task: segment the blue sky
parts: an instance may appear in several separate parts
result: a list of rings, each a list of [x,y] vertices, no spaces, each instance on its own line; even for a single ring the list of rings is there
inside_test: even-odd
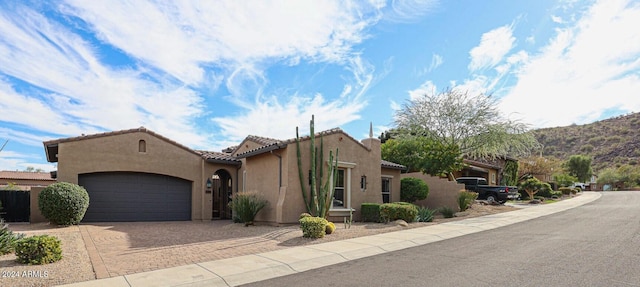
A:
[[[640,110],[640,2],[619,0],[593,1],[303,1],[75,1],[0,1],[0,140],[10,140],[0,155],[0,170],[22,170],[29,166],[55,171],[55,164],[46,162],[42,141],[143,126],[192,148],[217,151],[240,142],[247,134],[286,139],[295,137],[295,126],[308,133],[308,121],[315,113],[317,130],[339,127],[359,139],[367,136],[371,121],[376,135],[393,126],[393,115],[409,98],[455,86],[471,93],[488,93],[496,97],[505,116],[528,123],[534,128],[582,124]]]

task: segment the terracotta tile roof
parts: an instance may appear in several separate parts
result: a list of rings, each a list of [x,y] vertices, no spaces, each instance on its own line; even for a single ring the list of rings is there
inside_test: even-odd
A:
[[[205,151],[197,150],[196,153],[200,154],[202,158],[204,158],[206,161],[220,163],[228,163],[236,165],[242,164],[240,163],[242,162],[228,153],[215,152],[209,151]]]
[[[177,142],[152,131],[144,127],[140,127],[132,129],[116,131],[100,133],[88,135],[83,135],[75,137],[56,139],[43,142],[45,149],[47,152],[47,157],[48,161],[53,162],[57,162],[57,158],[54,157],[57,152],[57,145],[60,143],[79,141],[87,139],[92,139],[110,136],[119,135],[138,132],[143,132],[154,136],[174,145],[193,153],[197,154],[195,151]],[[52,149],[51,151],[48,149]]]
[[[194,152],[191,149],[175,141],[163,136],[148,129],[144,127],[137,128],[125,130],[107,132],[88,135],[83,135],[75,137],[57,139],[43,142],[45,146],[61,143],[68,142],[104,137],[109,136],[125,134],[139,132],[144,132],[150,134],[166,141],[182,148]]]
[[[252,141],[253,141],[259,144],[265,145],[269,145],[281,142],[281,140],[270,138],[253,135],[250,135],[245,138]]]
[[[398,169],[403,170],[407,168],[403,165],[399,164],[384,160],[381,160],[381,166],[385,168],[396,169]]]
[[[296,138],[293,138],[285,140],[278,140],[269,138],[254,136],[250,136],[246,138],[265,145],[236,155],[239,158],[244,158],[256,155],[286,147],[288,145],[296,142]],[[334,134],[339,133],[343,133],[347,137],[351,139],[365,148],[368,148],[362,144],[362,143],[341,130],[340,128],[336,128],[328,130],[319,132],[315,134],[316,137]],[[300,141],[305,141],[310,139],[310,135],[300,137]],[[260,140],[261,142],[257,141]]]
[[[51,176],[50,172],[38,172],[18,171],[0,171],[0,179],[23,180],[35,180],[52,181],[56,181]]]

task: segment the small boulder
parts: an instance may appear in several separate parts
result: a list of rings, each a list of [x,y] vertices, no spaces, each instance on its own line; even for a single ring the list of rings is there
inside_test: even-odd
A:
[[[400,219],[395,221],[394,220],[394,224],[399,226],[408,227],[408,223],[405,221]]]

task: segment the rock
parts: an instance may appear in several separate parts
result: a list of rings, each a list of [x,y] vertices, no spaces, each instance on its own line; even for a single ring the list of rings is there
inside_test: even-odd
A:
[[[395,223],[393,224],[405,227],[408,227],[408,223],[405,221],[400,219],[393,222]]]

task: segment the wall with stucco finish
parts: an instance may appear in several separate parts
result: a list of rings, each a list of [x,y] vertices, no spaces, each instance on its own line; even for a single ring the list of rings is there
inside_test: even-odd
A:
[[[420,172],[401,174],[401,178],[406,178],[408,177],[422,179],[429,187],[429,194],[427,199],[415,202],[416,205],[427,207],[431,209],[439,208],[445,206],[453,209],[454,211],[458,211],[458,207],[457,198],[460,191],[465,189],[464,184],[458,184],[457,182],[451,181],[445,178],[436,177],[424,174]]]
[[[207,217],[210,212],[203,212],[203,197],[204,189],[203,160],[198,154],[145,132],[133,132],[58,143],[58,181],[69,182],[78,184],[78,174],[100,172],[110,172],[115,171],[153,173],[176,177],[192,181],[192,220],[199,220]],[[146,144],[146,152],[139,152],[139,140],[144,140]]]
[[[306,212],[300,185],[295,141],[281,149],[247,158],[243,168],[246,172],[247,190],[256,190],[263,194],[271,204],[261,212],[255,220],[272,222],[278,224],[294,224],[298,222],[300,213]],[[324,153],[323,165],[326,174],[330,150],[335,154],[337,148],[339,165],[345,168],[346,179],[345,193],[351,193],[350,203],[347,207],[354,209],[354,220],[360,220],[359,206],[365,202],[382,202],[381,187],[380,142],[376,139],[365,139],[362,144],[341,131],[323,135]],[[310,139],[301,140],[301,158],[304,180],[308,190],[308,172],[310,168]],[[399,199],[399,186],[400,170],[386,169],[385,174],[394,177],[393,187],[397,192],[391,195]],[[366,176],[367,180],[366,190],[361,188],[360,181],[362,176]],[[320,149],[320,139],[316,138],[316,147]],[[333,220],[342,219],[342,217],[329,217]],[[278,182],[282,177],[282,184]],[[280,166],[282,173],[280,178]]]

